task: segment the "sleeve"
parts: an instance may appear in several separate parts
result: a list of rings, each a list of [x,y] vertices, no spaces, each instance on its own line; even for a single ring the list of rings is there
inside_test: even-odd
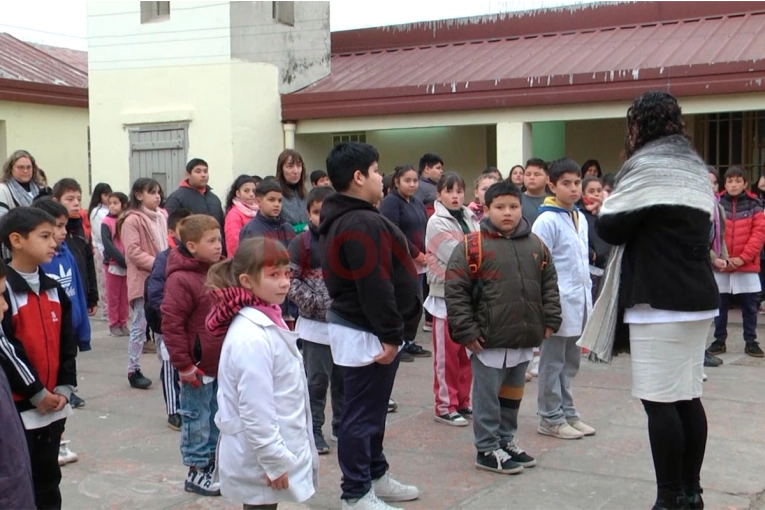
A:
[[[646,208],[626,213],[610,214],[601,214],[597,217],[596,224],[596,230],[600,238],[609,244],[613,246],[626,244],[635,235],[635,231],[640,227],[647,216],[650,212],[650,208]],[[543,240],[547,245],[547,240]]]
[[[729,259],[729,255],[726,241],[725,240],[725,234],[726,224],[725,220],[724,211],[723,212],[720,229],[721,243],[721,253],[720,258],[727,260]]]
[[[148,305],[152,308],[158,311],[163,300],[166,280],[167,249],[156,256],[149,278],[147,295]]]
[[[241,215],[236,212],[234,206],[229,211],[225,218],[224,234],[225,238],[226,251],[229,258],[233,257],[238,247],[240,233],[244,225],[241,219]]]
[[[60,347],[59,354],[60,358],[56,386],[68,386],[77,387],[76,366],[76,359],[78,351],[78,340],[73,326],[72,313],[72,303],[61,286],[57,284],[59,298],[62,309],[62,317],[60,323]],[[88,320],[86,315],[85,320]]]
[[[240,231],[238,236],[240,244],[244,240],[248,238],[257,237],[258,233],[257,230],[257,226],[254,222],[257,217],[253,217],[250,221],[246,223]]]
[[[757,206],[752,218],[752,228],[751,233],[741,254],[740,257],[745,263],[750,264],[759,260],[760,253],[765,243],[765,215],[761,207]]]
[[[282,226],[282,230],[284,231],[285,240],[283,244],[289,247],[290,242],[295,239],[297,235],[292,225],[288,223],[284,223]]]
[[[233,371],[237,382],[238,404],[239,416],[244,426],[245,435],[257,461],[269,479],[274,480],[293,469],[297,462],[297,457],[289,450],[281,433],[277,418],[274,390],[274,374],[275,354],[271,345],[267,340],[254,335],[253,341],[239,342],[235,348],[232,358],[234,364]]]
[[[126,269],[126,263],[124,255],[115,245],[108,225],[102,223],[101,230],[101,236],[105,257],[115,261],[119,266]]]
[[[532,226],[532,231],[542,242],[547,247],[552,247],[556,246],[558,237],[557,226],[554,221],[553,213],[549,213],[547,214],[543,214],[539,216]]]
[[[543,250],[546,263],[542,270],[541,279],[542,301],[544,313],[544,323],[546,327],[552,328],[556,333],[562,324],[562,311],[557,276],[557,272],[554,265],[552,257],[547,247],[543,244]]]
[[[480,337],[481,333],[480,325],[476,322],[473,306],[473,290],[474,282],[471,277],[463,245],[457,245],[448,261],[445,282],[445,298],[447,309],[447,315],[450,335],[453,340],[464,345]]]
[[[329,307],[329,301],[323,296],[317,294],[317,290],[309,283],[306,280],[308,269],[310,265],[310,253],[304,249],[304,242],[303,235],[311,235],[308,233],[303,233],[292,240],[289,246],[290,260],[290,268],[292,272],[291,284],[288,293],[288,299],[297,305],[302,314],[307,311],[306,318],[325,317]]]
[[[95,265],[93,246],[89,239],[87,242],[87,248],[85,252],[85,256],[87,276],[87,287],[86,291],[87,297],[87,304],[88,308],[92,308],[98,305],[99,297],[98,286]]]
[[[461,232],[457,232],[443,228],[443,223],[436,215],[428,221],[426,232],[427,267],[429,272],[438,278],[442,278],[445,273],[447,265],[452,254],[457,246],[461,243],[464,236]]]
[[[199,293],[185,283],[184,278],[179,273],[173,273],[166,281],[164,298],[160,307],[162,319],[163,340],[170,356],[170,361],[177,369],[181,370],[195,364],[193,353],[189,351],[189,346],[186,338],[185,327],[196,307]]]
[[[13,325],[11,309],[4,314],[2,321],[2,332],[0,332],[0,363],[7,376],[13,392],[31,400],[35,404],[41,400],[47,391],[39,378],[38,374],[28,359],[23,345],[15,336],[15,329]],[[6,289],[4,296],[7,303],[11,303],[9,293]]]
[[[178,192],[172,192],[165,202],[165,209],[168,214],[168,216],[177,210],[183,208],[178,197]]]
[[[132,263],[140,269],[148,272],[151,271],[155,256],[154,257],[143,251],[140,244],[140,235],[137,229],[133,224],[130,217],[124,220],[121,233],[126,255],[126,260]]]
[[[0,183],[0,218],[9,212],[14,206],[14,201],[7,184]]]

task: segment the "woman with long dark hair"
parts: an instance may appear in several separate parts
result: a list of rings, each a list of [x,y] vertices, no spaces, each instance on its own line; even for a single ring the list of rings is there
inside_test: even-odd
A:
[[[239,244],[239,235],[242,228],[254,218],[260,208],[256,202],[255,190],[257,183],[253,177],[245,174],[242,174],[235,180],[230,189],[226,199],[225,210],[226,215],[224,228],[227,258],[231,258],[234,256]]]
[[[306,200],[307,193],[306,184],[306,171],[302,157],[297,151],[290,149],[285,149],[279,156],[277,161],[276,178],[282,189],[282,204],[281,217],[292,225],[297,233],[303,232],[309,221]]]
[[[632,370],[632,394],[641,400],[648,418],[648,430],[657,484],[656,509],[703,508],[700,474],[707,440],[707,420],[701,400],[705,343],[712,320],[718,313],[719,297],[710,259],[710,244],[715,204],[705,165],[690,143],[679,105],[673,96],[663,92],[648,92],[635,99],[627,114],[625,149],[627,160],[616,177],[614,192],[603,202],[596,224],[597,232],[603,240],[615,246],[611,254],[597,304],[580,342],[603,359],[610,360],[609,338],[613,351],[630,351]]]

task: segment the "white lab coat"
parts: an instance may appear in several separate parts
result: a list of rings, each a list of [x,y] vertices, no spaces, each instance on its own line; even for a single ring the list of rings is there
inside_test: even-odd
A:
[[[543,211],[532,226],[532,232],[538,236],[550,250],[557,273],[563,320],[560,329],[554,335],[565,337],[579,337],[582,332],[586,313],[588,318],[592,310],[591,285],[589,261],[588,223],[586,217],[578,210],[578,232],[572,219],[567,213],[554,211]]]
[[[252,308],[244,308],[232,321],[222,348],[218,373],[218,399],[219,409],[214,420],[221,432],[217,455],[222,495],[239,503],[259,505],[287,502],[303,502],[314,494],[318,479],[318,457],[312,435],[312,423],[306,379],[302,357],[296,346],[297,334],[277,327],[265,314]],[[266,477],[273,480],[288,472],[289,489],[279,491],[268,488]]]

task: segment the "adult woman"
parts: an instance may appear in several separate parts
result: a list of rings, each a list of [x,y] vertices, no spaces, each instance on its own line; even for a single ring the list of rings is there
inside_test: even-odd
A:
[[[103,314],[104,320],[108,319],[108,309],[107,296],[105,284],[105,274],[106,268],[103,255],[104,247],[101,235],[101,228],[103,220],[109,213],[109,198],[112,192],[110,185],[105,183],[98,183],[94,188],[87,214],[90,222],[92,239],[95,250],[94,254],[96,265],[97,284],[99,296],[99,301],[102,305]]]
[[[598,303],[583,334],[583,346],[595,347],[595,353],[604,358],[601,340],[616,334],[614,351],[629,350],[631,354],[633,395],[641,399],[648,418],[648,428],[657,484],[657,497],[654,509],[702,508],[700,476],[707,436],[707,419],[701,402],[704,350],[710,324],[719,307],[719,296],[709,257],[710,239],[715,204],[704,163],[690,145],[679,105],[673,96],[663,92],[647,92],[635,100],[628,111],[625,151],[628,158],[617,176],[614,191],[602,205],[596,224],[597,232],[604,241],[614,245]]]
[[[295,227],[296,233],[303,232],[309,220],[306,201],[306,173],[302,158],[298,152],[287,148],[279,156],[277,161],[276,178],[282,188],[282,204],[281,217]]]
[[[17,150],[8,158],[3,167],[3,172],[0,178],[0,216],[4,215],[12,209],[21,206],[31,206],[32,202],[40,193],[41,189],[44,185],[36,162],[30,153],[24,150]]]
[[[255,179],[248,175],[243,174],[236,178],[230,189],[226,201],[225,209],[226,213],[224,230],[225,234],[226,250],[228,258],[233,258],[239,245],[239,235],[242,228],[254,218],[260,208],[256,203],[255,191],[256,185]]]
[[[602,178],[602,171],[599,162],[596,160],[592,159],[585,161],[581,168],[582,177],[594,176],[594,177]]]
[[[525,169],[522,165],[516,165],[511,168],[510,174],[509,181],[514,184],[518,187],[522,189],[523,185]]]

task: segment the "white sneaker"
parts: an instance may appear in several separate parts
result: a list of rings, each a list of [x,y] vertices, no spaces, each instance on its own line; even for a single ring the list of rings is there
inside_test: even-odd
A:
[[[580,432],[586,436],[591,436],[595,435],[596,431],[594,428],[586,424],[580,420],[571,420],[567,422],[570,426]]]
[[[365,496],[353,502],[348,501],[350,500],[342,500],[342,510],[403,510],[397,507],[393,507],[387,504],[378,498],[375,493],[375,492],[373,487]]]
[[[707,377],[706,373],[702,373],[702,378],[703,382],[706,382],[708,379],[708,375]]]
[[[60,444],[58,460],[60,466],[70,463],[78,462],[78,455],[71,450],[68,445],[69,441],[67,440],[62,440]]]
[[[532,359],[530,366],[529,372],[532,376],[536,377],[538,376],[540,357],[541,356],[535,355]]]
[[[571,426],[567,423],[558,424],[554,425],[542,420],[538,428],[538,433],[540,434],[568,440],[573,439],[580,439],[584,437],[584,434]]]
[[[393,479],[388,472],[380,478],[372,481],[372,487],[377,497],[382,500],[388,502],[410,501],[418,498],[420,493],[417,487],[403,484]]]
[[[456,412],[445,414],[433,417],[435,421],[446,424],[452,426],[461,427],[465,427],[469,425],[469,423],[460,413]]]

